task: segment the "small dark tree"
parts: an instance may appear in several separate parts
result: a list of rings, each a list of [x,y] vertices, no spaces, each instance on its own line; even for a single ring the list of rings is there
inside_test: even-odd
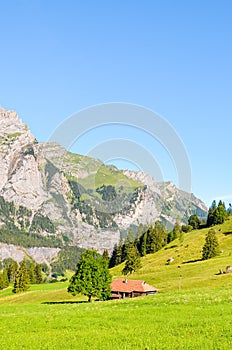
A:
[[[229,204],[229,208],[227,210],[228,215],[231,216],[232,216],[232,206],[230,202]]]
[[[9,282],[14,282],[17,269],[18,269],[18,265],[17,262],[10,258],[11,259],[5,259],[7,260],[3,262],[7,265],[6,266],[8,277]]]
[[[90,303],[92,297],[96,297],[102,300],[110,299],[111,293],[110,285],[111,281],[111,276],[108,269],[108,265],[106,261],[102,257],[99,253],[94,250],[86,250],[82,255],[80,260],[77,265],[77,269],[75,274],[72,277],[67,291],[73,295],[75,295],[80,293],[87,296]]]
[[[125,261],[130,253],[131,249],[133,249],[134,245],[134,237],[133,230],[131,227],[128,232],[127,236],[125,240],[125,242],[122,248],[122,262]]]
[[[147,232],[146,232],[141,236],[140,241],[140,255],[142,256],[146,256],[147,250]]]
[[[205,260],[209,259],[218,255],[219,253],[219,245],[218,240],[216,236],[216,232],[214,229],[210,229],[207,234],[206,236],[205,243],[203,247],[202,254],[202,259]]]
[[[27,269],[26,262],[27,261],[23,260],[18,269],[16,273],[14,285],[12,292],[14,293],[18,293],[23,292],[29,289],[30,284],[30,280],[29,275]]]
[[[123,244],[121,239],[118,245],[117,244],[117,249],[115,259],[115,266],[116,266],[122,263],[123,259]]]
[[[36,263],[34,271],[36,272],[34,272],[35,278],[35,283],[37,284],[41,284],[43,282],[42,269],[40,264]]]
[[[105,259],[107,261],[109,261],[109,254],[107,249],[104,249],[102,256],[104,260]]]
[[[207,226],[209,227],[215,225],[224,223],[225,219],[227,218],[228,214],[225,207],[225,204],[220,200],[218,204],[218,206],[216,206],[216,201],[213,201],[213,202],[210,208],[209,208],[207,220]]]
[[[215,199],[212,203],[212,204],[208,211],[207,222],[207,226],[209,227],[215,224],[214,220],[215,214],[217,208]]]
[[[30,284],[34,284],[36,283],[35,272],[35,264],[33,260],[32,262],[28,263],[27,267],[28,273],[30,280]]]
[[[136,271],[141,268],[141,260],[140,255],[137,248],[134,246],[130,251],[126,261],[125,266],[122,271],[123,274],[125,275],[130,274]]]
[[[215,224],[220,224],[224,223],[224,222],[228,215],[225,207],[225,204],[220,200],[217,208],[215,212],[214,223]]]
[[[0,273],[0,290],[5,288],[9,286],[9,281],[8,277],[7,270],[5,267],[2,273]]]
[[[111,268],[115,266],[116,264],[116,256],[118,247],[117,244],[115,244],[110,258],[109,263],[109,267]]]
[[[185,233],[187,233],[193,230],[193,227],[190,225],[182,225],[182,231]]]
[[[173,240],[178,239],[176,238],[180,238],[182,230],[182,228],[178,220],[174,226],[173,231]]]
[[[195,214],[194,214],[190,216],[188,221],[188,225],[192,226],[193,229],[199,229],[200,225],[200,221],[197,215]]]

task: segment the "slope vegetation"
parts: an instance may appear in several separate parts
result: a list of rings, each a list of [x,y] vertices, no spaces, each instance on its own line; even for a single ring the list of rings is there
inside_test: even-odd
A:
[[[158,288],[162,292],[178,290],[189,290],[204,287],[222,287],[232,285],[232,273],[224,274],[219,274],[219,269],[225,271],[226,267],[232,265],[232,220],[230,217],[224,224],[215,226],[220,247],[220,256],[205,261],[201,260],[202,254],[202,248],[204,244],[206,234],[209,229],[207,228],[199,230],[195,230],[185,234],[182,242],[175,240],[161,250],[153,254],[148,255],[142,259],[142,268],[137,272],[127,277],[133,279],[142,279]],[[123,277],[121,271],[124,265],[119,265],[111,270],[114,277]],[[171,258],[175,260],[168,265],[167,261]]]

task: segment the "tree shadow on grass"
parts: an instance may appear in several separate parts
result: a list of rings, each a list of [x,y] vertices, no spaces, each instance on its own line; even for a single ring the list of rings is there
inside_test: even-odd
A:
[[[173,245],[169,247],[165,247],[164,250],[172,249],[178,247],[178,245]]]
[[[183,264],[187,264],[192,263],[203,261],[202,259],[194,259],[196,260],[191,260],[183,262]]]
[[[51,305],[64,304],[75,304],[88,303],[88,301],[51,301],[51,302],[49,301],[47,302],[42,302],[41,304]]]
[[[232,234],[232,231],[230,231],[222,233],[225,235],[229,235]]]

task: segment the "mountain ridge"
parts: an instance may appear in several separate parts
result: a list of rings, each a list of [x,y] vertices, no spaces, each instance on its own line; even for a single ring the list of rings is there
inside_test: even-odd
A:
[[[148,225],[159,219],[171,227],[180,216],[185,221],[192,212],[202,216],[206,214],[207,209],[203,202],[191,194],[178,190],[176,186],[170,182],[166,183],[157,183],[149,174],[127,170],[122,171],[113,166],[106,166],[99,160],[69,152],[56,143],[38,143],[26,125],[18,118],[17,113],[0,108],[0,195],[8,203],[13,203],[12,207],[17,214],[10,213],[8,219],[16,228],[44,236],[57,237],[65,244],[75,245],[84,248],[95,248],[101,252],[105,249],[112,251],[113,247],[120,240],[120,234],[131,226],[138,227],[140,223]],[[7,227],[5,214],[0,212],[0,227]],[[31,216],[21,215],[18,211],[21,207],[31,211]],[[43,228],[45,222],[47,223],[47,227]]]

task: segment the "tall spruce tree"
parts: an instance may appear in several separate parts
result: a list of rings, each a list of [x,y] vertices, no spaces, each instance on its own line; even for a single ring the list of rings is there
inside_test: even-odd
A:
[[[207,234],[206,236],[205,243],[203,247],[202,254],[202,259],[205,260],[209,259],[218,255],[219,253],[219,245],[218,240],[216,236],[216,232],[214,229],[210,229]]]
[[[147,252],[147,232],[146,232],[141,236],[140,241],[140,243],[139,248],[141,249],[139,249],[141,257],[142,256],[146,256]]]
[[[115,266],[116,266],[122,263],[123,259],[123,244],[121,238],[118,245],[117,244],[117,249],[115,259]]]
[[[208,227],[215,225],[224,223],[225,219],[227,218],[228,214],[226,210],[225,205],[221,200],[219,202],[217,207],[216,205],[216,201],[214,200],[211,206],[208,211],[207,224]]]
[[[31,263],[30,261],[27,265],[28,274],[30,279],[30,284],[34,284],[36,283],[35,270],[35,264],[33,260]]]
[[[13,282],[14,284],[15,277],[18,267],[18,266],[17,262],[10,258],[11,259],[7,259],[6,264],[6,266],[8,277],[9,282]]]
[[[212,204],[208,211],[207,222],[207,226],[209,227],[215,224],[215,215],[217,207],[216,205],[216,201],[214,200],[212,203]]]
[[[173,239],[181,238],[180,237],[182,231],[182,228],[179,222],[180,221],[176,221],[176,222],[173,229]]]
[[[225,219],[227,218],[228,214],[225,207],[225,204],[220,200],[216,210],[215,213],[215,219],[214,217],[215,224],[220,224],[224,223]]]
[[[103,253],[102,254],[103,259],[104,259],[109,262],[109,254],[107,249],[104,249]]]
[[[4,267],[3,272],[0,273],[0,290],[5,288],[9,286],[9,281],[7,271],[6,267],[5,269]]]
[[[122,273],[125,275],[130,274],[136,271],[141,268],[141,258],[138,250],[137,247],[133,246],[133,247],[130,251],[127,257],[127,259],[124,268],[123,267]]]
[[[40,284],[43,283],[42,269],[40,264],[36,263],[34,272],[35,276],[35,282],[36,284]]]
[[[23,260],[20,265],[16,273],[14,285],[12,292],[14,293],[18,293],[23,292],[29,289],[30,285],[30,279],[27,268],[26,262],[27,261]]]
[[[123,246],[122,249],[122,262],[125,261],[130,253],[130,250],[133,249],[134,245],[134,237],[133,230],[131,227],[129,230]]]
[[[109,263],[109,268],[111,268],[115,266],[116,264],[116,255],[118,247],[118,246],[119,245],[115,244],[110,258]]]

